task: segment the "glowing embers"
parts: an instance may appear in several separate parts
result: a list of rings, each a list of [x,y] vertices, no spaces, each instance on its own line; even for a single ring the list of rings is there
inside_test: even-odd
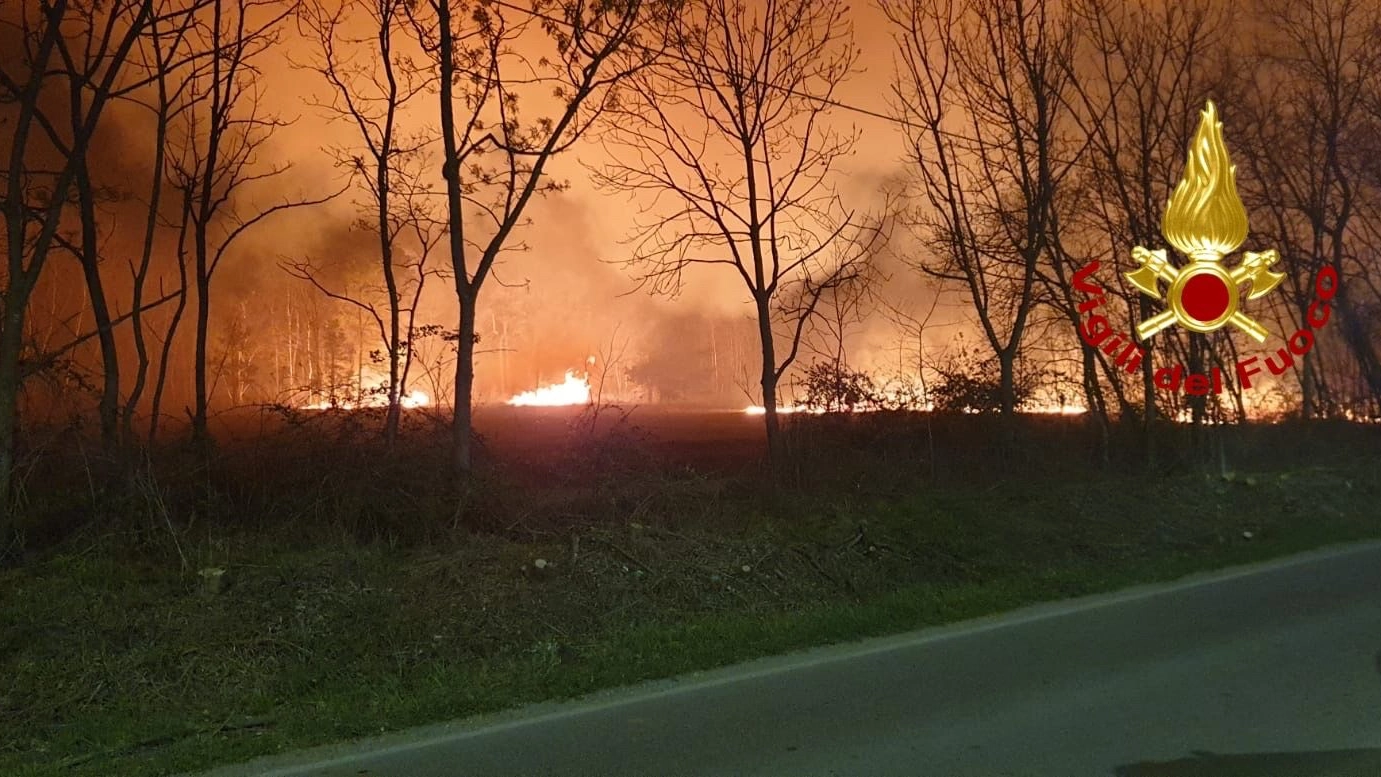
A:
[[[573,371],[566,371],[564,380],[560,383],[550,385],[517,394],[508,400],[506,404],[513,406],[551,407],[585,405],[591,403],[591,388],[587,379],[578,375]]]

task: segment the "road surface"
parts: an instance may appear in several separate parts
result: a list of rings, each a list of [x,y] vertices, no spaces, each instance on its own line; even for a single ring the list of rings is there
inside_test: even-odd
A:
[[[425,728],[375,740],[215,771],[216,777],[486,777],[542,775],[553,777],[807,777],[811,776],[1062,777],[1381,777],[1381,542],[1328,550],[1169,584],[1024,609],[1015,613],[868,642],[831,647],[478,720]]]

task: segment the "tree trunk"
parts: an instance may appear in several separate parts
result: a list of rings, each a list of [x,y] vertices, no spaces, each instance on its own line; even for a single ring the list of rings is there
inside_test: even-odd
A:
[[[776,367],[775,348],[771,317],[770,301],[764,296],[759,295],[756,304],[761,355],[761,365],[760,382],[764,412],[765,431],[769,466],[775,472],[781,467],[783,454],[779,419],[777,410],[778,400],[777,396],[778,376]]]
[[[388,349],[389,369],[388,405],[385,423],[386,450],[391,454],[396,442],[400,420],[401,386],[400,299],[395,275],[393,241],[390,225],[391,179],[391,159],[394,143],[393,137],[394,121],[398,107],[398,97],[389,44],[391,32],[388,17],[384,15],[379,31],[379,47],[388,78],[389,90],[382,134],[375,159],[374,180],[377,227],[379,231],[381,267],[388,297],[389,313]]]
[[[1015,354],[1009,351],[1005,351],[998,354],[1000,373],[999,395],[1001,412],[1001,416],[1009,426],[1015,415]]]
[[[165,175],[168,131],[168,111],[169,107],[164,69],[165,62],[160,59],[160,73],[156,80],[158,91],[158,104],[150,196],[139,266],[133,278],[131,317],[131,328],[136,354],[136,368],[133,385],[125,404],[122,420],[122,434],[126,444],[134,444],[134,416],[147,384],[150,361],[145,333],[142,308],[144,291],[151,262]],[[159,44],[156,22],[152,28],[154,48],[157,52]]]
[[[118,358],[109,311],[99,277],[99,271],[93,262],[84,267],[92,299],[93,317],[96,324],[102,359],[103,378],[98,410],[102,446],[107,454],[116,453],[119,441],[119,415],[120,411],[119,390],[120,384]]]
[[[461,299],[457,346],[457,358],[455,370],[454,405],[452,428],[453,455],[452,460],[454,474],[462,479],[468,476],[472,470],[472,402],[474,375],[473,363],[475,348],[476,315],[474,297]]]
[[[185,254],[180,244],[177,258],[179,274],[179,284],[177,302],[168,324],[161,348],[158,370],[151,399],[148,443],[151,447],[156,441],[161,418],[163,396],[166,387],[171,356],[176,334],[187,306],[187,279]]]
[[[1143,425],[1145,466],[1148,470],[1156,468],[1157,459],[1156,441],[1155,432],[1158,413],[1154,372],[1155,349],[1153,342],[1144,343],[1145,354],[1141,366],[1141,374],[1143,386]],[[1149,317],[1151,308],[1148,302],[1143,298],[1139,301],[1141,320]]]
[[[386,449],[389,453],[393,452],[399,429],[401,402],[401,321],[400,303],[393,265],[393,252],[389,235],[387,215],[388,201],[386,174],[381,172],[378,182],[380,189],[380,217],[382,266],[389,306],[389,335],[388,344],[389,374],[388,405],[385,426]]]
[[[769,464],[771,468],[776,469],[782,464],[783,453],[780,431],[780,422],[777,405],[777,380],[774,374],[765,373],[761,381],[764,406],[764,416]]]
[[[450,0],[440,0],[435,5],[438,15],[438,37],[440,120],[443,148],[443,176],[447,189],[447,223],[449,227],[450,256],[460,320],[457,332],[452,428],[452,472],[458,479],[468,478],[472,466],[471,447],[474,338],[476,314],[465,257],[464,227],[459,150],[457,146],[453,96],[456,62],[451,16]]]
[[[399,372],[397,365],[390,365],[390,376],[391,385],[395,387],[390,390],[385,422],[385,439],[386,451],[391,454],[394,450],[399,430],[401,414],[401,400],[397,387],[399,380],[397,376]]]
[[[1204,467],[1205,439],[1204,429],[1207,413],[1207,397],[1190,395],[1186,397],[1191,411],[1191,446],[1192,454],[1195,458],[1195,466]],[[1204,356],[1205,344],[1203,335],[1196,333],[1189,333],[1188,363],[1186,367],[1190,374],[1204,374],[1205,361]]]
[[[118,357],[111,318],[100,272],[98,256],[98,244],[94,192],[85,158],[76,162],[75,178],[81,223],[81,241],[79,257],[88,291],[102,359],[103,380],[98,409],[102,449],[109,456],[116,452],[119,436],[119,391],[120,383]]]
[[[198,222],[195,229],[195,271],[196,309],[194,364],[194,410],[192,420],[192,440],[200,446],[209,442],[208,421],[207,371],[208,351],[207,345],[209,325],[209,284],[206,225]]]
[[[12,481],[16,460],[16,433],[18,425],[18,395],[21,383],[19,357],[22,349],[25,305],[12,304],[6,309],[3,328],[0,332],[0,555],[9,548],[15,525],[11,496]],[[11,296],[27,298],[28,289],[11,287]],[[23,284],[22,279],[13,279],[17,286]]]
[[[1087,411],[1098,437],[1098,459],[1105,467],[1109,462],[1110,449],[1109,434],[1109,421],[1106,404],[1098,381],[1097,362],[1094,349],[1086,344],[1081,344],[1083,383]]]
[[[1010,453],[1014,452],[1017,439],[1016,419],[1015,376],[1015,363],[1016,359],[1015,348],[999,350],[998,355],[1000,374],[999,392],[1000,406],[999,424],[1000,444]],[[1012,342],[1017,342],[1015,337]]]
[[[226,81],[225,66],[230,65],[229,78],[233,81],[238,58],[228,63],[219,48],[227,42],[223,40],[224,0],[212,0],[211,44],[217,49],[211,57],[209,122],[210,128],[195,191],[197,214],[194,220],[195,282],[197,300],[194,359],[194,410],[192,420],[192,439],[203,454],[209,441],[207,425],[207,340],[209,320],[209,283],[210,279],[208,231],[216,206],[217,177],[222,171],[219,159],[228,113],[231,108],[225,101],[232,91]],[[244,45],[244,37],[230,43]]]
[[[1317,413],[1314,386],[1314,352],[1301,356],[1297,356],[1296,361],[1298,368],[1296,375],[1301,391],[1300,417],[1306,420],[1314,417]],[[1296,304],[1300,326],[1308,328],[1308,309],[1313,300],[1306,294],[1300,294]],[[1289,329],[1284,334],[1288,337]]]
[[[131,445],[135,444],[134,416],[147,384],[150,365],[150,360],[142,315],[143,293],[147,277],[147,271],[151,257],[151,242],[146,247],[140,270],[136,273],[133,284],[131,315],[131,330],[136,353],[136,361],[133,385],[125,403],[121,420],[121,433],[125,443]],[[151,220],[156,214],[155,209],[151,207]]]

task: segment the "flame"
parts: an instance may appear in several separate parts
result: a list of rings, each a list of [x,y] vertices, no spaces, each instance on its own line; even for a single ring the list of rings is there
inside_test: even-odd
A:
[[[1381,424],[1381,418],[1364,411],[1362,412],[1355,411],[1350,408],[1343,409],[1343,415],[1346,420],[1356,423]]]
[[[1231,164],[1214,103],[1210,99],[1201,113],[1201,119],[1189,149],[1185,173],[1170,197],[1162,222],[1162,230],[1165,237],[1175,248],[1192,257],[1216,260],[1233,251],[1245,241],[1248,229],[1247,213],[1235,187],[1235,165]]]
[[[826,411],[822,408],[811,408],[804,406],[790,405],[788,406],[778,406],[775,411],[779,414],[824,414]],[[766,410],[765,406],[757,405],[751,405],[743,409],[744,414],[761,416],[766,414]],[[862,408],[858,408],[853,412],[860,412]]]
[[[1021,408],[1020,412],[1029,414],[1062,415],[1070,416],[1075,415],[1081,415],[1087,412],[1087,409],[1081,406],[1075,405],[1041,404]]]
[[[338,398],[334,400],[326,399],[298,405],[301,409],[314,410],[336,409],[353,410],[364,408],[383,408],[388,406],[388,390],[389,380],[387,376],[374,370],[366,369],[360,375],[361,384],[364,390],[364,396],[358,401],[351,399]],[[405,409],[427,407],[432,404],[431,397],[425,392],[413,389],[399,397],[400,406]]]
[[[567,371],[563,382],[516,394],[506,402],[511,406],[564,406],[589,404],[591,400],[591,388],[586,378],[578,376],[574,371]]]
[[[338,400],[333,402],[328,399],[301,405],[301,409],[318,410],[329,409],[333,408],[347,410],[352,410],[360,408],[379,408],[388,406],[388,399],[386,394],[376,392],[369,395],[360,402],[348,400]],[[430,396],[425,392],[418,390],[412,390],[400,397],[400,407],[407,409],[426,407],[431,404]]]
[[[329,410],[335,407],[339,410],[357,410],[361,407],[388,407],[388,396],[381,393],[372,393],[361,402],[353,402],[347,399],[338,399],[335,403],[328,399],[302,404],[302,410]],[[397,398],[399,406],[411,411],[415,407],[427,407],[431,402],[431,397],[425,392],[414,389]]]
[[[1087,409],[1081,406],[1074,405],[1041,404],[1021,408],[1020,412],[1032,414],[1061,415],[1080,415],[1086,413]],[[778,406],[777,414],[826,414],[826,409],[794,405]],[[758,416],[765,415],[766,411],[765,407],[760,405],[751,405],[744,408],[742,412],[747,415]],[[874,406],[857,406],[847,410],[841,410],[837,412],[864,413],[880,411],[882,408]],[[928,405],[920,410],[933,410],[933,405]]]

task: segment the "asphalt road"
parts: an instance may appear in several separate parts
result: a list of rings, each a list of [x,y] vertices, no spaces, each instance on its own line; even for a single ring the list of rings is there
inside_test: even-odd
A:
[[[1126,592],[1031,608],[1003,616],[857,644],[837,646],[480,720],[440,726],[214,773],[292,777],[706,776],[857,776],[1226,777],[1381,777],[1381,543],[1372,543]]]

